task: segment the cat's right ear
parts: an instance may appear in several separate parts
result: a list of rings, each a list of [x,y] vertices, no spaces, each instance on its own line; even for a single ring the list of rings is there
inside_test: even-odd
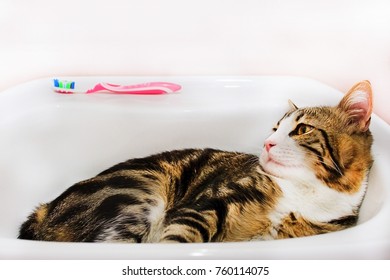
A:
[[[343,98],[339,104],[338,107],[348,114],[351,123],[358,126],[361,131],[367,131],[370,123],[372,110],[373,106],[372,95],[372,90],[371,85],[369,81],[362,81],[353,86]]]
[[[298,110],[298,106],[296,106],[290,99],[288,100],[289,106],[291,111],[295,111]]]

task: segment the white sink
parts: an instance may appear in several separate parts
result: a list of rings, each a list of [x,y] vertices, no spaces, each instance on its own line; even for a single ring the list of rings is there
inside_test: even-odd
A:
[[[99,82],[109,82],[123,84],[154,81],[166,81],[183,85],[182,92],[155,96],[101,94],[82,95],[65,95],[54,93],[51,88],[52,79],[43,79],[29,82],[0,93],[0,259],[225,259],[252,259],[256,258],[275,259],[386,259],[390,258],[390,179],[386,177],[390,170],[390,126],[374,115],[371,127],[374,138],[373,152],[375,161],[370,175],[368,191],[361,210],[361,216],[357,226],[343,231],[316,236],[285,240],[203,244],[112,244],[43,242],[17,239],[19,226],[38,203],[50,201],[75,182],[91,177],[114,164],[132,157],[144,156],[165,150],[194,147],[209,147],[254,153],[259,152],[266,137],[288,107],[288,99],[292,100],[299,106],[322,105],[336,105],[342,96],[340,92],[316,81],[295,77],[253,77],[249,76],[231,77],[69,77],[82,84],[93,84]]]

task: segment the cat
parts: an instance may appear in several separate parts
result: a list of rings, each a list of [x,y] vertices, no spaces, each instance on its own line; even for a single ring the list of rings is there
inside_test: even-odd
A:
[[[35,240],[81,242],[119,242],[140,243],[163,242],[219,242],[282,239],[320,234],[346,229],[357,223],[359,212],[367,187],[368,174],[373,161],[371,150],[373,139],[369,129],[372,110],[372,91],[369,81],[362,81],[351,88],[336,106],[309,107],[299,108],[290,101],[290,109],[277,123],[270,135],[265,141],[260,156],[250,154],[212,149],[188,149],[168,151],[141,158],[135,158],[118,164],[102,172],[93,178],[74,184],[51,202],[40,205],[21,226],[18,238]]]

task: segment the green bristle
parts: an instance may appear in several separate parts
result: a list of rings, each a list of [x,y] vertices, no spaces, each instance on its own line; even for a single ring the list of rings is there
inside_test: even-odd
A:
[[[74,81],[70,81],[54,79],[54,86],[61,89],[61,88],[64,89],[70,89],[68,90],[74,89],[75,83]]]

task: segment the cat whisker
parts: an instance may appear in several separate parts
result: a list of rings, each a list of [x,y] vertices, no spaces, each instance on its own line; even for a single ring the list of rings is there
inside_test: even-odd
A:
[[[334,169],[338,171],[340,175],[344,176],[342,175],[344,175],[337,163],[331,158],[331,160],[334,166]]]
[[[337,171],[338,174],[344,178],[342,179],[348,182],[348,183],[353,184],[349,178],[344,176],[344,175],[340,168],[333,160],[332,158],[331,160],[334,165],[335,166],[332,166],[328,164],[323,160],[318,160],[316,161],[321,163],[322,163],[328,167],[333,169],[333,170]],[[312,158],[311,162],[313,163],[317,162],[314,160]]]
[[[318,163],[320,163],[331,169],[335,170],[338,174],[342,176],[344,175],[340,168],[335,162],[333,159],[330,159],[333,165],[328,164],[323,158],[318,158],[314,159],[312,158],[308,158],[309,162],[309,163],[313,164]],[[309,166],[308,166],[309,168],[311,167]]]

